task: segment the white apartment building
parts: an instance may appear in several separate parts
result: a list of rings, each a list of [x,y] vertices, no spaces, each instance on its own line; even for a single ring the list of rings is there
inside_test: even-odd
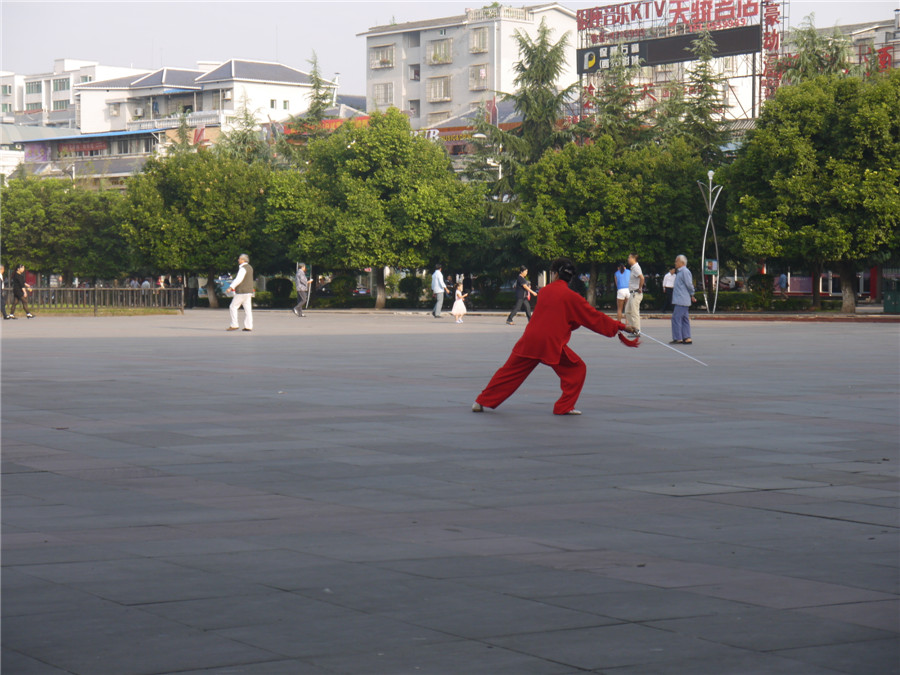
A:
[[[75,94],[77,85],[91,81],[135,74],[143,71],[132,68],[102,65],[95,61],[62,58],[54,60],[53,72],[31,75],[25,75],[22,79],[23,94],[21,99],[12,110],[15,124],[77,128],[79,124]]]
[[[24,82],[25,76],[8,71],[0,71],[0,121],[4,124],[11,124],[15,122],[15,111],[23,109],[24,93]]]
[[[201,62],[196,69],[162,68],[152,72],[104,81],[87,82],[76,87],[79,103],[81,130],[85,133],[170,129],[180,126],[182,113],[186,113],[189,126],[227,128],[243,105],[256,117],[258,123],[278,121],[307,112],[310,103],[311,83],[308,73],[277,63],[233,59],[221,64]],[[337,88],[335,83],[325,82],[328,87]]]
[[[543,19],[551,29],[553,43],[568,33],[567,67],[559,81],[560,89],[578,81],[576,70],[576,13],[562,6],[555,3],[521,8],[502,6],[466,10],[464,15],[375,27],[358,35],[367,37],[367,110],[384,110],[392,106],[408,112],[413,128],[429,127],[482,105],[500,93],[512,93],[514,89],[514,65],[520,58],[515,34],[517,30],[534,38]]]

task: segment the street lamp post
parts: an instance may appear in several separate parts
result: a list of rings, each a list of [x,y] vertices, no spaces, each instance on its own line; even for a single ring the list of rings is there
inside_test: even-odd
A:
[[[719,274],[718,267],[713,271],[714,297],[711,310],[706,287],[706,261],[705,254],[708,234],[711,230],[715,251],[716,267],[719,263],[719,254],[717,240],[713,218],[713,212],[723,186],[713,184],[714,170],[707,171],[708,182],[705,186],[701,181],[697,181],[707,209],[708,215],[703,237],[700,262],[702,273],[704,299],[708,313],[715,313],[718,295],[718,280]]]

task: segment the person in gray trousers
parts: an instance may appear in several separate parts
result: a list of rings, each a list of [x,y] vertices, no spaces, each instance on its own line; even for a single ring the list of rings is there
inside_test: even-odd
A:
[[[299,263],[295,278],[296,290],[298,303],[292,310],[295,315],[299,317],[304,317],[303,309],[307,301],[309,288],[306,273],[306,263]]]

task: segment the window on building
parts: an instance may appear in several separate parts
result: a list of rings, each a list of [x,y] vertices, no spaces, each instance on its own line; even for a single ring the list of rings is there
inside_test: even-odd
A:
[[[289,110],[290,108],[290,104],[289,100],[283,100],[283,109],[285,110]]]
[[[420,32],[410,32],[405,34],[405,43],[407,48],[416,48],[420,47]]]
[[[84,75],[80,77],[79,82],[81,83],[85,83],[93,81],[93,77]]]
[[[450,111],[442,111],[428,114],[427,118],[427,122],[428,126],[432,126],[436,124],[449,118],[451,114]]]
[[[409,67],[409,80],[414,81],[420,81],[420,64],[410,64]]]
[[[277,107],[277,103],[276,99],[270,99],[270,108],[272,109],[276,109]]]
[[[470,34],[470,52],[475,53],[483,53],[488,51],[488,27],[480,27],[472,30]]]
[[[469,89],[473,91],[483,90],[487,89],[488,83],[488,68],[487,64],[477,64],[469,67]]]
[[[412,118],[416,118],[420,117],[421,111],[421,104],[419,99],[415,99],[413,100],[409,100],[408,104],[409,108],[410,115]]]
[[[427,100],[430,102],[451,101],[451,76],[437,77],[429,78],[427,82]]]
[[[7,103],[3,103],[2,106],[2,113],[11,113],[12,111],[12,105]]]
[[[32,82],[27,82],[25,86],[25,94],[38,94],[42,93],[42,82],[38,81]]]
[[[12,93],[12,86],[10,85],[2,85],[2,95],[11,95]]]
[[[26,105],[26,112],[32,113],[37,112],[42,112],[42,104],[39,102],[27,102]]]
[[[54,92],[61,91],[66,91],[70,89],[70,78],[58,78],[57,79],[53,79],[52,84],[53,90]]]
[[[394,58],[395,46],[392,44],[390,45],[377,46],[370,49],[370,69],[394,68]]]
[[[68,109],[69,105],[69,100],[54,100],[52,103],[52,109],[55,111],[64,110]]]
[[[393,83],[383,83],[381,84],[375,84],[373,88],[373,97],[375,105],[379,107],[389,106],[393,105]]]
[[[446,64],[452,63],[452,38],[446,38],[441,40],[434,40],[429,43],[428,56],[428,62],[433,65]]]

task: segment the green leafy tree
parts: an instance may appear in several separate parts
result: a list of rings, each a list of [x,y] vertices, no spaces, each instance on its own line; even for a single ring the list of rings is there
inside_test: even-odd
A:
[[[851,52],[852,46],[848,38],[835,27],[830,35],[817,30],[814,25],[814,14],[805,18],[802,26],[792,33],[790,47],[791,53],[779,60],[778,67],[783,84],[795,84],[822,75],[842,76],[858,74],[858,68],[853,65]]]
[[[236,268],[236,257],[244,251],[255,261],[253,244],[259,241],[269,172],[265,165],[202,150],[195,153],[182,153],[163,159],[154,158],[148,161],[142,173],[129,180],[121,214],[125,234],[135,255],[135,263],[158,269],[180,269],[206,274],[211,307],[216,307],[215,275]]]
[[[376,281],[376,308],[385,306],[384,266],[412,269],[426,264],[435,236],[450,237],[449,230],[471,231],[470,222],[477,221],[481,206],[477,193],[454,174],[444,148],[413,133],[405,116],[395,109],[373,115],[367,127],[347,124],[328,137],[311,142],[308,149],[308,164],[302,174],[276,177],[269,200],[269,232],[291,245],[293,252],[335,269],[374,268]]]
[[[897,251],[900,246],[900,133],[900,70],[877,78],[822,76],[779,89],[774,99],[766,103],[755,130],[739,153],[731,175],[733,197],[731,223],[749,254],[762,257],[778,256],[804,259],[810,266],[816,279],[824,263],[834,264],[840,270],[844,312],[856,311],[856,273],[865,262]]]
[[[725,78],[716,73],[713,64],[716,46],[709,31],[704,31],[692,42],[691,51],[695,59],[688,73],[689,92],[684,109],[683,127],[685,136],[698,151],[703,161],[710,167],[716,167],[722,164],[724,159],[722,148],[730,139],[723,121],[726,106],[724,98]]]
[[[121,197],[117,192],[87,190],[68,180],[26,178],[12,180],[2,188],[3,220],[2,226],[3,260],[10,266],[21,263],[34,270],[49,273],[63,273],[69,280],[74,275],[90,278],[113,278],[127,269],[127,249],[115,213]]]
[[[599,87],[587,100],[589,114],[577,126],[577,133],[593,139],[605,135],[613,139],[617,152],[626,148],[635,147],[649,140],[648,125],[648,111],[640,105],[641,93],[634,84],[640,72],[640,65],[627,63],[625,56],[618,50],[614,50],[610,62],[610,67],[602,72],[599,79]]]
[[[224,133],[215,147],[215,152],[227,158],[234,159],[248,163],[256,163],[271,164],[273,160],[272,151],[263,138],[259,122],[254,111],[250,110],[248,97],[244,95],[236,112],[235,120],[232,127]]]

